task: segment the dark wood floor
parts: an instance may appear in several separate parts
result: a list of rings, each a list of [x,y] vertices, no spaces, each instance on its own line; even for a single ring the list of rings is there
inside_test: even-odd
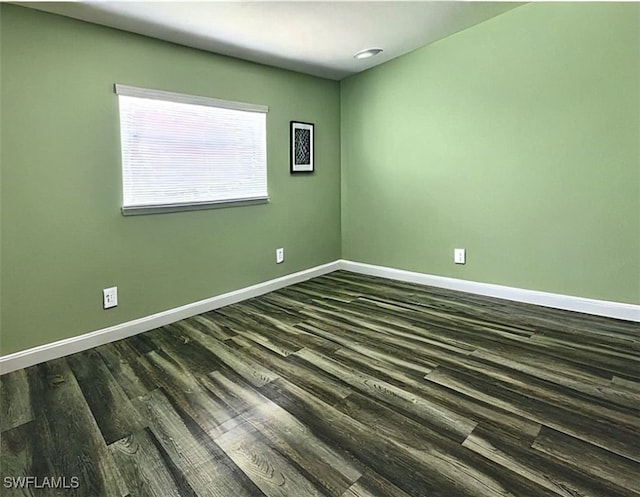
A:
[[[632,323],[582,315],[346,273],[338,272],[108,345],[2,376],[1,495],[162,496],[270,497],[505,496],[525,497],[640,496],[640,325]],[[49,477],[77,478],[77,489],[8,489],[6,477]]]

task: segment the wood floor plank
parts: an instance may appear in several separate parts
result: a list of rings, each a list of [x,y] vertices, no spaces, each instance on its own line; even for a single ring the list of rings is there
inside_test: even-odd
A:
[[[125,393],[129,399],[148,393],[148,390],[143,383],[141,379],[137,377],[136,373],[126,359],[117,351],[114,343],[110,343],[92,349],[100,356],[113,377],[120,387]]]
[[[237,354],[224,343],[195,329],[185,329],[185,333],[192,339],[198,342],[215,356],[228,367],[233,370],[238,371],[245,380],[256,386],[261,386],[278,378],[278,376],[253,360],[245,357],[240,359]]]
[[[281,340],[283,340],[297,350],[304,347],[323,353],[331,353],[340,346],[331,341],[305,331],[297,327],[304,319],[297,319],[295,323],[290,324],[279,322],[278,319],[268,315],[262,317],[266,325],[261,328],[261,332],[267,334],[271,339],[275,334]]]
[[[335,406],[338,410],[367,425],[376,426],[376,434],[402,446],[425,462],[431,469],[430,473],[437,472],[449,474],[451,478],[461,478],[469,481],[470,488],[479,494],[489,492],[504,492],[506,488],[517,495],[536,495],[539,491],[538,486],[524,480],[520,476],[495,464],[467,450],[461,445],[438,431],[407,417],[385,405],[356,392]]]
[[[184,476],[174,465],[152,433],[147,429],[143,429],[128,436],[110,445],[109,448],[132,495],[148,497],[197,497],[196,493],[189,485]]]
[[[69,494],[90,497],[182,496],[187,497],[307,497],[640,497],[640,324],[342,271],[338,271],[77,354],[5,375],[0,380],[0,476],[79,477],[81,487]],[[56,489],[2,489],[2,495],[59,496]]]
[[[0,376],[0,433],[17,427],[34,419],[31,407],[29,384],[25,370],[22,369]]]
[[[55,359],[29,369],[28,373],[31,390],[31,399],[35,417],[35,430],[39,440],[38,449],[46,460],[54,477],[79,478],[78,494],[93,495],[126,496],[128,491],[111,455],[79,386],[65,359]]]
[[[250,347],[243,352],[260,363],[266,365],[280,376],[288,379],[297,385],[311,392],[319,398],[330,404],[337,402],[352,393],[353,389],[346,383],[317,367],[295,356],[290,356],[286,361],[277,356],[260,347]]]
[[[490,363],[505,367],[510,371],[510,375],[501,375],[509,382],[526,390],[528,396],[546,399],[550,401],[560,401],[579,412],[586,413],[615,422],[627,427],[631,430],[640,430],[640,393],[626,392],[613,386],[582,382],[568,378],[562,369],[551,370],[551,363],[547,363],[547,368],[530,366],[516,360],[503,357],[493,353],[484,351],[475,351],[472,356],[483,359]],[[611,405],[613,403],[628,408],[623,410]],[[518,372],[526,374],[518,381]]]
[[[627,457],[640,463],[640,448],[637,443],[637,433],[619,427],[611,426],[608,422],[583,416],[578,413],[563,409],[557,406],[527,398],[520,398],[508,390],[497,385],[475,379],[461,373],[440,369],[427,375],[427,379],[515,413],[539,423],[593,444],[622,456]]]
[[[157,386],[140,365],[139,360],[141,355],[138,351],[129,341],[129,339],[114,342],[103,346],[96,349],[109,369],[112,375],[131,400],[145,394],[157,388]]]
[[[322,492],[310,481],[286,458],[268,444],[264,442],[256,429],[247,425],[241,425],[216,438],[216,442],[225,452],[262,491],[268,497],[287,497],[296,495],[314,497],[323,497],[327,495]]]
[[[222,316],[218,313],[212,310],[211,312],[198,315],[186,320],[176,323],[184,326],[191,327],[210,335],[219,340],[226,340],[236,335],[228,327],[221,318]]]
[[[572,489],[565,488],[561,483],[554,481],[544,474],[539,471],[521,463],[512,456],[496,448],[488,441],[472,433],[464,442],[463,446],[501,465],[510,470],[522,475],[541,486],[562,497],[575,497],[581,495]]]
[[[510,436],[519,440],[526,445],[530,444],[539,432],[542,425],[497,407],[460,394],[453,390],[420,380],[406,374],[396,368],[382,367],[377,366],[374,359],[356,353],[349,349],[345,348],[337,350],[334,356],[343,358],[357,365],[361,365],[363,371],[373,371],[382,377],[413,392],[417,392],[460,414],[476,423],[491,427],[505,436]]]
[[[220,434],[223,426],[232,416],[221,404],[211,397],[197,380],[184,366],[181,361],[176,359],[169,352],[150,352],[146,356],[141,357],[139,361],[144,369],[157,385],[161,387],[168,398],[181,412],[188,416],[204,431],[213,436]]]
[[[532,445],[533,449],[537,450],[579,471],[587,470],[588,473],[628,490],[630,494],[640,495],[640,464],[631,460],[617,455],[588,443],[549,428],[544,427]]]
[[[355,292],[339,287],[334,286],[334,291],[328,293],[326,286],[321,279],[317,279],[313,280],[308,280],[290,287],[288,288],[290,289],[305,293],[311,297],[323,299],[329,299],[342,302],[352,302],[362,295],[360,292]]]
[[[341,497],[411,497],[411,496],[378,474],[371,470],[367,470],[363,476],[343,493]]]
[[[300,349],[300,345],[287,340],[283,333],[273,333],[274,327],[273,323],[264,317],[254,313],[246,304],[243,303],[236,306],[232,306],[218,310],[218,313],[226,317],[234,325],[230,325],[230,329],[235,333],[250,341],[256,342],[273,351],[285,357]]]
[[[209,375],[207,384],[209,389],[219,395],[254,428],[260,432],[279,451],[304,470],[310,479],[328,495],[338,497],[362,475],[364,467],[340,451],[335,450],[312,433],[303,422],[259,392],[237,379],[227,378],[224,372],[216,372]]]
[[[611,381],[611,385],[615,386],[617,388],[628,392],[635,393],[640,392],[640,381],[635,381],[622,378],[614,375]]]
[[[394,297],[390,298],[384,296],[374,297],[365,296],[359,300],[361,308],[381,311],[402,321],[427,328],[438,332],[435,336],[442,334],[446,336],[460,336],[462,332],[466,330],[476,332],[475,339],[480,340],[484,338],[483,334],[478,334],[477,331],[483,331],[487,334],[499,336],[504,339],[519,337],[530,337],[535,333],[535,329],[521,323],[507,323],[503,320],[497,320],[486,316],[480,317],[470,312],[461,312],[448,302],[444,305],[433,305],[433,300],[429,300],[429,305],[425,305],[425,299],[413,303],[411,299],[403,300]],[[464,343],[469,344],[469,337],[465,337]]]
[[[398,367],[409,369],[422,374],[432,371],[439,364],[432,358],[426,358],[420,351],[400,343],[389,337],[374,336],[365,329],[347,326],[341,326],[338,322],[330,320],[319,321],[315,320],[310,320],[296,326],[310,333],[314,333],[336,343],[339,347],[346,347],[360,353],[366,357],[371,357],[393,363]]]
[[[229,347],[234,350],[241,350],[248,349],[254,347],[256,343],[240,335],[236,335],[230,339],[225,341],[225,344]]]
[[[572,343],[563,341],[543,335],[535,335],[530,338],[532,343],[546,350],[551,350],[553,354],[563,354],[567,357],[571,357],[576,362],[583,363],[587,363],[596,361],[604,366],[610,371],[622,377],[636,380],[640,380],[640,371],[637,367],[638,359],[637,355],[626,352],[611,351],[605,355],[599,347],[591,345],[584,345],[574,342]]]
[[[366,355],[349,347],[342,347],[336,350],[332,355],[336,359],[349,362],[355,367],[361,371],[381,378],[394,380],[397,387],[398,386],[421,379],[434,369],[419,366],[409,361],[382,354]],[[355,348],[363,351],[362,347],[356,346]]]
[[[151,391],[147,396],[138,398],[138,407],[149,421],[150,429],[171,462],[184,477],[189,485],[199,497],[228,497],[261,496],[265,495],[255,487],[241,484],[233,474],[238,471],[221,453],[216,458],[204,447],[208,446],[193,435],[181,417],[175,410],[170,402],[159,390]]]
[[[590,414],[598,418],[606,419],[630,430],[640,429],[639,410],[633,407],[634,393],[625,394],[627,398],[632,401],[630,408],[620,408],[625,402],[617,402],[618,406],[613,406],[603,398],[602,391],[623,391],[609,386],[611,382],[606,382],[595,380],[578,385],[576,380],[567,379],[561,374],[564,370],[560,364],[554,365],[557,372],[553,371],[554,362],[550,361],[545,362],[546,373],[543,368],[536,369],[519,362],[495,354],[479,350],[467,357],[457,357],[451,356],[439,359],[444,368],[427,376],[427,380],[438,375],[440,371],[453,370],[473,375],[491,382],[503,383],[519,389],[528,397],[534,397],[549,402],[560,402],[582,414]],[[620,400],[625,393],[617,396]]]
[[[303,349],[295,354],[299,357],[342,380],[354,387],[377,399],[393,405],[403,411],[409,412],[417,416],[423,417],[425,421],[437,426],[451,436],[458,437],[461,441],[468,436],[477,424],[468,418],[461,416],[447,408],[431,402],[427,399],[408,391],[344,365],[339,362],[320,355],[314,352]]]
[[[604,378],[610,379],[610,371],[608,375],[592,366],[597,363],[576,353],[574,349],[571,354],[557,352],[551,347],[540,347],[530,340],[535,337],[535,329],[520,333],[513,333],[519,329],[512,324],[506,325],[486,322],[476,318],[463,317],[442,312],[435,313],[431,311],[411,314],[408,318],[406,311],[402,312],[403,319],[413,320],[431,327],[436,326],[437,333],[453,336],[485,349],[511,356],[514,352],[520,355],[527,352],[536,357],[549,353],[553,362],[572,365],[576,368],[590,369],[599,374]],[[566,365],[564,369],[570,369]]]
[[[113,377],[100,356],[94,349],[69,356],[66,359],[77,381],[94,418],[107,445],[127,436],[134,432],[141,430],[145,425],[138,412],[133,406],[120,386]]]
[[[523,447],[512,444],[510,440],[504,439],[490,430],[479,427],[462,445],[503,467],[560,495],[569,496],[580,496],[587,495],[595,497],[636,497],[637,494],[615,483],[605,481],[592,473],[587,473],[562,463],[557,459],[550,458],[530,447]]]
[[[410,495],[417,496],[445,495],[442,489],[437,493],[441,482],[436,474],[434,483],[426,481],[421,476],[421,465],[405,451],[390,442],[371,433],[366,426],[317,399],[308,393],[283,379],[280,379],[265,386],[261,389],[263,393],[305,423],[314,434],[332,446],[348,452]],[[407,474],[402,468],[412,467],[412,471]]]
[[[152,341],[157,344],[158,348],[168,354],[174,362],[178,363],[191,373],[197,376],[206,374],[220,368],[223,364],[203,346],[189,337],[184,331],[185,328],[194,327],[194,322],[191,318],[180,322],[157,329],[148,333]]]
[[[39,439],[36,432],[36,424],[33,420],[3,432],[0,438],[0,471],[3,486],[2,495],[8,497],[34,496],[36,490],[27,486],[25,478],[34,477],[41,479],[55,475],[39,447]],[[56,493],[51,489],[41,489],[37,495],[47,497]]]
[[[347,315],[353,324],[364,323],[368,327],[379,327],[378,331],[383,331],[394,336],[403,338],[417,345],[425,345],[450,350],[460,354],[467,354],[475,350],[475,346],[469,344],[441,333],[431,333],[428,328],[416,325],[407,319],[406,311],[402,314],[393,315],[387,311],[385,306],[375,305],[366,305],[366,299],[360,299],[347,305],[332,303],[319,303],[313,310],[329,316],[343,318]],[[386,311],[383,312],[377,307],[382,307]]]
[[[527,337],[534,333],[534,328],[521,320],[510,319],[511,313],[495,313],[496,309],[488,304],[493,304],[499,308],[506,302],[486,297],[476,298],[472,295],[443,289],[384,279],[379,279],[374,282],[370,278],[352,274],[344,273],[339,277],[337,272],[323,277],[330,280],[334,277],[342,285],[355,285],[365,290],[362,300],[390,306],[385,312],[393,311],[393,306],[397,307],[398,315],[404,317],[411,311],[416,311],[412,316],[417,322],[438,327],[443,331],[449,329],[462,331],[466,328],[476,331],[484,330],[491,333],[499,333],[504,339],[514,334]],[[450,326],[457,321],[458,325],[454,327]]]
[[[538,486],[532,487],[523,485],[518,487],[518,493],[514,493],[489,476],[459,464],[446,453],[430,453],[400,444],[369,430],[367,425],[321,402],[301,389],[283,379],[265,385],[261,390],[292,413],[301,419],[319,436],[333,444],[349,451],[363,463],[367,465],[407,493],[416,496],[442,497],[454,495],[462,497],[501,496],[513,496],[550,497],[553,495]],[[413,470],[406,472],[407,466]]]
[[[281,325],[292,326],[296,324],[302,320],[302,318],[296,311],[296,309],[281,306],[265,301],[262,297],[258,297],[245,302],[256,312],[261,314],[261,315],[272,319]]]
[[[273,341],[290,352],[281,355],[286,356],[304,347],[310,348],[324,353],[333,351],[336,347],[332,342],[323,339],[315,335],[304,332],[295,326],[303,321],[304,316],[300,315],[296,322],[291,324],[281,322],[276,318],[272,316],[261,314],[259,310],[250,302],[243,302],[242,307],[238,307],[238,311],[246,315],[251,316],[252,320],[259,329],[259,333],[254,333],[254,339],[262,336],[269,342]],[[260,342],[264,347],[269,348],[280,354],[280,351],[268,343]],[[237,328],[233,329],[239,333],[243,333]]]

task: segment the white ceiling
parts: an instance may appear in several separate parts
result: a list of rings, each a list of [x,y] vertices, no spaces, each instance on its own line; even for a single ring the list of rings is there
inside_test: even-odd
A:
[[[199,2],[166,1],[160,2],[93,1],[89,2],[47,2],[19,3],[25,6],[157,38],[196,48],[318,76],[338,80],[377,65],[491,18],[522,4],[507,2],[409,1],[332,1],[326,2],[304,1],[272,2],[268,1],[236,2],[203,1]],[[371,59],[357,60],[352,57],[358,51],[373,47],[385,49],[383,53]]]

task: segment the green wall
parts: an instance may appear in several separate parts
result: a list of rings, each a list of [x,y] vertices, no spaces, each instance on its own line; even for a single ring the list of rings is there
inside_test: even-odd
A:
[[[1,280],[0,355],[135,319],[334,260],[347,259],[463,279],[629,303],[640,304],[640,4],[528,4],[420,50],[338,83],[233,59],[11,5],[1,4],[0,152]],[[115,82],[269,105],[268,128],[269,205],[129,217],[120,215],[120,168],[117,99],[111,87]],[[288,170],[288,126],[291,119],[316,122],[316,173],[312,176],[290,176]],[[121,305],[107,312],[101,309],[101,289],[117,284]],[[456,267],[451,260],[454,246],[468,249],[468,264]],[[279,245],[286,248],[286,263],[276,266],[273,253]]]
[[[640,4],[537,3],[524,5],[479,25],[383,65],[341,81],[342,198],[342,257],[351,260],[469,280],[599,299],[639,304],[640,296]],[[467,248],[467,265],[453,265],[453,248]]]
[[[138,318],[338,259],[340,255],[340,162],[339,83],[220,56],[21,7],[1,4],[1,238],[1,355]],[[118,108],[113,83],[140,86],[268,105],[268,162],[269,204],[212,210],[128,217],[120,215],[121,183]],[[316,173],[312,176],[290,176],[288,130],[291,119],[316,123]],[[101,305],[102,288],[118,285],[120,306],[104,312]],[[275,265],[275,248],[285,246],[286,261]]]

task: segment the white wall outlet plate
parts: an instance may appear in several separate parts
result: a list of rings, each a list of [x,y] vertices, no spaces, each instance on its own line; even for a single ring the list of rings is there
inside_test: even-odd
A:
[[[107,309],[115,307],[118,305],[117,287],[112,287],[110,288],[103,289],[103,309]]]
[[[282,263],[284,260],[284,248],[280,248],[276,249],[276,263]]]
[[[466,252],[464,248],[458,248],[454,249],[454,262],[457,264],[465,264],[466,260]]]

